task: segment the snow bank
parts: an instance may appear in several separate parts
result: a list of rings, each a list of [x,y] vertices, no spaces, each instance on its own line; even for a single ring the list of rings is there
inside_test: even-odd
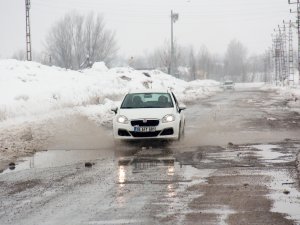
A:
[[[264,86],[260,89],[265,90],[271,90],[275,91],[284,98],[288,101],[288,106],[292,108],[296,111],[299,111],[300,113],[300,87],[299,85],[291,86],[277,86],[268,84]]]
[[[81,71],[76,71],[68,70],[56,67],[51,67],[32,62],[25,62],[14,60],[0,60],[0,125],[19,120],[37,119],[39,117],[50,115],[74,112],[78,112],[86,115],[93,119],[97,117],[99,123],[99,118],[104,121],[107,116],[111,116],[110,111],[111,105],[127,92],[133,90],[144,88],[163,89],[172,88],[181,101],[190,102],[209,96],[220,90],[218,82],[208,80],[188,82],[174,78],[174,77],[157,70],[149,71],[137,71],[131,68],[124,68],[124,67],[108,69],[103,62],[95,63],[92,68]]]
[[[219,91],[220,85],[220,83],[213,80],[197,80],[195,81],[187,82],[185,88],[182,93],[178,93],[178,97],[181,101],[185,102],[190,103],[197,101],[199,99],[208,97],[215,93]]]

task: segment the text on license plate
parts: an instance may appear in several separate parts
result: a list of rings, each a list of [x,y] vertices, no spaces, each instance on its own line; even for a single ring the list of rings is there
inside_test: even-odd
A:
[[[134,129],[135,132],[155,132],[156,131],[156,127],[143,127],[135,126]]]

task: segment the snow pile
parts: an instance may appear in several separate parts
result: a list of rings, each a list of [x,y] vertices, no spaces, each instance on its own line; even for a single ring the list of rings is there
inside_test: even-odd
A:
[[[54,114],[80,113],[88,116],[92,119],[101,123],[111,117],[110,107],[129,91],[143,88],[164,89],[171,88],[178,96],[179,100],[189,102],[209,96],[220,90],[218,82],[206,80],[202,81],[186,82],[157,70],[149,71],[137,71],[131,68],[124,68],[124,67],[108,69],[103,62],[95,63],[92,68],[81,71],[76,71],[68,70],[56,67],[51,67],[32,62],[23,62],[15,60],[0,60],[0,120],[2,125],[8,121],[13,122],[17,120],[35,120],[40,117],[44,117],[47,115],[51,118]]]
[[[300,112],[300,87],[299,85],[291,86],[277,86],[268,84],[264,86],[260,89],[265,90],[271,90],[275,91],[284,98],[288,101],[288,106]]]
[[[214,93],[218,92],[220,87],[220,83],[213,80],[196,80],[187,83],[185,88],[183,92],[178,94],[179,99],[184,102],[191,103],[189,102],[194,102],[199,99],[211,96]]]
[[[97,62],[93,64],[92,69],[92,70],[100,72],[108,72],[109,69],[107,68],[104,62]]]

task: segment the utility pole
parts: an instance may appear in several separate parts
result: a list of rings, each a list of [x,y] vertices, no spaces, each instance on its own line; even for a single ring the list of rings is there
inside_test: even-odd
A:
[[[282,40],[281,31],[279,27],[278,33],[276,29],[274,29],[275,32],[273,41],[274,51],[275,70],[275,77],[276,85],[280,84],[279,83],[279,79],[280,81],[282,77]]]
[[[31,40],[30,23],[30,0],[25,0],[26,17],[26,57],[27,61],[32,61],[32,55],[31,44]]]
[[[295,85],[295,81],[294,66],[294,59],[293,42],[293,33],[292,26],[292,22],[290,19],[289,30],[289,76],[290,84],[291,82],[294,86]]]
[[[172,9],[171,12],[171,51],[170,64],[169,73],[172,75],[174,75],[174,41],[173,28],[173,24],[178,20],[179,16],[179,14],[177,13],[173,13]]]
[[[293,32],[292,28],[293,24],[291,20],[287,23],[285,23],[285,21],[282,23],[289,25],[289,30],[288,41],[289,45],[288,56],[288,72],[289,76],[288,81],[289,79],[289,85],[293,85],[295,84],[294,67],[294,59],[293,42]]]
[[[289,11],[292,13],[297,13],[297,22],[296,20],[298,35],[298,70],[300,74],[300,1],[298,0],[295,2],[291,2],[291,0],[288,0],[288,3],[291,4],[296,4],[297,6],[297,10],[298,11],[294,12],[291,10]],[[300,75],[299,78],[300,80]]]
[[[284,23],[282,28],[280,25],[278,25],[280,38],[281,42],[281,59],[282,71],[282,75],[281,79],[282,85],[284,85],[286,80],[287,80],[288,76],[288,66],[287,62],[288,60],[287,55],[288,57],[287,51],[287,47],[286,40],[287,42],[286,27]]]

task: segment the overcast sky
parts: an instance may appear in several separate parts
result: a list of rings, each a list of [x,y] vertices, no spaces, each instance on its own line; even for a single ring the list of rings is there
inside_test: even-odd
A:
[[[85,13],[92,11],[103,14],[107,28],[115,30],[119,49],[119,53],[127,57],[144,54],[161,45],[170,39],[170,13],[171,9],[179,14],[179,20],[174,27],[174,31],[177,42],[181,45],[188,46],[193,45],[198,49],[204,44],[213,53],[223,54],[230,40],[236,38],[246,45],[250,53],[258,53],[262,52],[271,45],[271,33],[278,24],[282,24],[283,19],[288,20],[296,16],[289,13],[288,0],[253,0],[249,1],[243,0],[131,0],[31,0],[32,45],[34,51],[41,51],[47,34],[52,25],[66,13],[73,10]],[[25,49],[25,0],[0,0],[0,25],[1,29],[0,58],[10,57],[16,50]]]

